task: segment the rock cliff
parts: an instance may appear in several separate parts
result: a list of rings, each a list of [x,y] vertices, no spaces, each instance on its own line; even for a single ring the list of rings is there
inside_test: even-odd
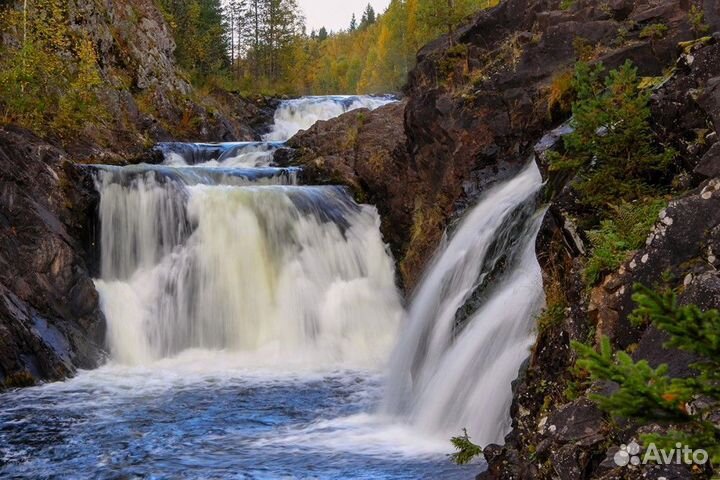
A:
[[[79,163],[121,163],[143,160],[148,146],[162,140],[228,141],[257,139],[265,126],[271,123],[277,101],[260,97],[249,99],[234,93],[213,89],[203,92],[194,89],[174,60],[175,44],[165,18],[153,0],[130,0],[126,1],[70,1],[65,5],[69,27],[89,38],[97,55],[102,79],[99,95],[112,114],[107,118],[101,118],[71,137],[61,136],[50,127],[41,138],[30,132],[11,125],[0,128],[0,388],[29,385],[38,381],[64,378],[79,368],[92,368],[102,361],[106,323],[98,306],[98,296],[90,275],[94,260],[93,224],[97,199],[91,179],[78,167]],[[0,37],[0,42],[16,42],[11,35]]]
[[[93,186],[84,182],[64,152],[49,145],[29,132],[13,128],[2,128],[0,132],[0,388],[29,385],[40,379],[56,379],[72,374],[76,368],[93,368],[102,358],[105,327],[104,319],[98,305],[98,295],[90,277],[86,261],[91,235],[88,220],[92,218]]]
[[[62,147],[77,161],[118,162],[141,153],[157,141],[176,140],[201,141],[228,141],[257,139],[263,126],[269,124],[275,108],[275,101],[261,97],[249,98],[216,87],[210,82],[201,89],[193,87],[187,74],[178,67],[175,57],[176,44],[165,16],[154,0],[100,1],[73,1],[63,4],[63,18],[71,32],[70,37],[89,39],[96,56],[101,78],[96,97],[105,113],[82,127],[73,136],[59,132],[50,124],[43,134],[43,138]],[[0,37],[0,46],[18,44],[20,32],[10,30]],[[68,47],[57,52],[71,70],[78,54]]]

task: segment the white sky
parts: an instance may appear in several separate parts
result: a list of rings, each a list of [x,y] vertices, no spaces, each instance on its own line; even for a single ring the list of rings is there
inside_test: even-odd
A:
[[[383,13],[389,4],[391,0],[298,0],[299,5],[303,10],[306,18],[307,30],[309,34],[313,29],[318,30],[323,26],[330,30],[335,31],[348,28],[353,13],[355,13],[359,23],[361,15],[368,3],[371,4],[377,13]]]

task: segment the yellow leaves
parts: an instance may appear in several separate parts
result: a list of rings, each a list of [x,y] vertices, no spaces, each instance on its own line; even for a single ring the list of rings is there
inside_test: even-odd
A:
[[[572,71],[565,71],[554,76],[551,85],[548,100],[548,112],[551,117],[556,109],[563,113],[568,113],[571,109],[573,97],[573,89],[572,85],[574,76]]]
[[[687,406],[681,399],[680,395],[672,391],[668,391],[661,395],[662,400],[671,404],[675,404],[675,408],[679,411],[684,414],[688,414],[688,410]]]
[[[292,64],[288,69],[288,77],[285,81],[295,86],[303,86],[299,93],[379,93],[399,90],[406,80],[407,74],[414,66],[417,51],[425,44],[446,31],[447,25],[444,20],[438,24],[437,18],[447,7],[447,0],[392,0],[388,8],[376,23],[353,31],[336,33],[321,42],[306,38],[299,41],[304,48],[296,48],[288,60]],[[452,21],[459,23],[468,15],[480,9],[497,5],[500,0],[456,0],[453,14],[457,17]]]
[[[5,120],[15,122],[41,133],[47,132],[49,126],[62,135],[81,128],[86,121],[101,118],[104,111],[97,96],[98,90],[103,84],[93,43],[89,38],[70,30],[66,0],[49,0],[37,1],[29,0],[27,11],[27,30],[20,27],[24,24],[23,12],[8,10],[2,12],[3,20],[9,20],[1,26],[3,32],[19,40],[16,45],[6,45],[0,56],[0,103],[6,111],[0,113]]]
[[[662,399],[666,401],[667,402],[672,403],[678,400],[678,395],[673,393],[669,393],[669,392],[662,395]]]

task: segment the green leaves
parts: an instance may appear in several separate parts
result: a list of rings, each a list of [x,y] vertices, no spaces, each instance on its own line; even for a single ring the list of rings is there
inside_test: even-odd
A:
[[[606,73],[602,64],[591,66],[582,62],[577,63],[573,85],[577,98],[573,105],[573,124],[575,131],[564,138],[565,155],[554,157],[554,168],[559,169],[570,169],[577,172],[578,176],[574,185],[585,205],[598,209],[621,200],[631,201],[652,193],[655,184],[666,175],[666,169],[676,154],[672,149],[664,149],[657,144],[650,126],[649,92],[640,90],[637,69],[628,61],[620,68]]]
[[[67,136],[80,129],[90,120],[96,121],[103,118],[105,107],[97,94],[103,83],[92,40],[81,31],[74,32],[69,26],[67,4],[64,0],[48,0],[44,2],[32,2],[28,8],[26,21],[22,12],[0,6],[0,36],[6,34],[11,38],[20,28],[25,34],[22,43],[17,45],[12,42],[0,46],[0,122],[16,122],[41,134],[47,133],[49,126],[62,136]]]
[[[583,272],[587,286],[594,286],[606,273],[616,270],[627,258],[629,253],[643,246],[651,228],[657,220],[659,212],[665,207],[666,203],[663,199],[652,199],[633,203],[622,202],[617,206],[610,206],[609,219],[602,221],[599,229],[589,231],[588,236],[592,245],[592,252]]]
[[[476,444],[472,443],[466,429],[463,429],[463,435],[451,438],[451,442],[458,451],[450,456],[452,461],[459,465],[463,465],[468,463],[478,456],[482,454],[482,448]]]
[[[660,330],[668,333],[671,337],[666,346],[670,348],[675,348],[693,353],[720,365],[720,311],[713,309],[704,312],[694,305],[679,306],[675,294],[671,293],[659,294],[641,285],[637,285],[633,299],[638,306],[631,317],[636,324],[648,319]]]
[[[613,382],[617,387],[610,395],[590,394],[591,398],[604,410],[616,417],[621,417],[644,423],[659,423],[669,426],[667,433],[643,436],[643,442],[655,442],[659,448],[674,448],[677,442],[695,449],[706,449],[715,465],[720,462],[720,430],[710,419],[710,414],[717,409],[720,401],[720,313],[716,310],[703,311],[694,305],[680,306],[674,293],[658,293],[638,284],[633,298],[638,305],[631,318],[635,324],[650,322],[657,328],[671,336],[665,347],[681,349],[699,355],[699,360],[694,366],[699,375],[689,378],[671,378],[666,364],[653,369],[645,360],[635,361],[625,352],[613,353],[609,339],[603,338],[598,350],[591,346],[575,342],[572,347],[580,354],[576,366],[587,371],[594,382]]]
[[[181,2],[170,0],[160,0],[159,3],[171,19],[171,24],[177,48],[175,53],[180,66],[192,73],[202,77],[220,72],[229,67],[230,62],[221,1],[217,0],[189,0]]]
[[[582,358],[576,364],[588,371],[593,379],[615,382],[620,386],[611,396],[591,395],[592,399],[603,409],[621,417],[644,421],[663,420],[685,421],[688,417],[684,410],[684,405],[692,396],[691,390],[681,381],[667,377],[668,368],[663,364],[655,370],[644,360],[635,363],[625,351],[613,354],[609,339],[605,338],[601,341],[600,352],[596,352],[593,347],[577,343],[572,344]]]

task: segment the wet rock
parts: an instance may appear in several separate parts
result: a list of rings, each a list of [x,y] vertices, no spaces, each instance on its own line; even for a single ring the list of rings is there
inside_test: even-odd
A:
[[[71,182],[67,174],[73,167],[63,163],[64,152],[19,129],[0,128],[0,388],[31,383],[35,381],[59,379],[70,374],[77,368],[93,368],[101,360],[105,323],[98,305],[98,298],[85,261],[87,254],[81,233],[84,227],[82,218],[87,214],[88,206],[85,201],[92,202],[93,195],[83,191],[87,184]]]

